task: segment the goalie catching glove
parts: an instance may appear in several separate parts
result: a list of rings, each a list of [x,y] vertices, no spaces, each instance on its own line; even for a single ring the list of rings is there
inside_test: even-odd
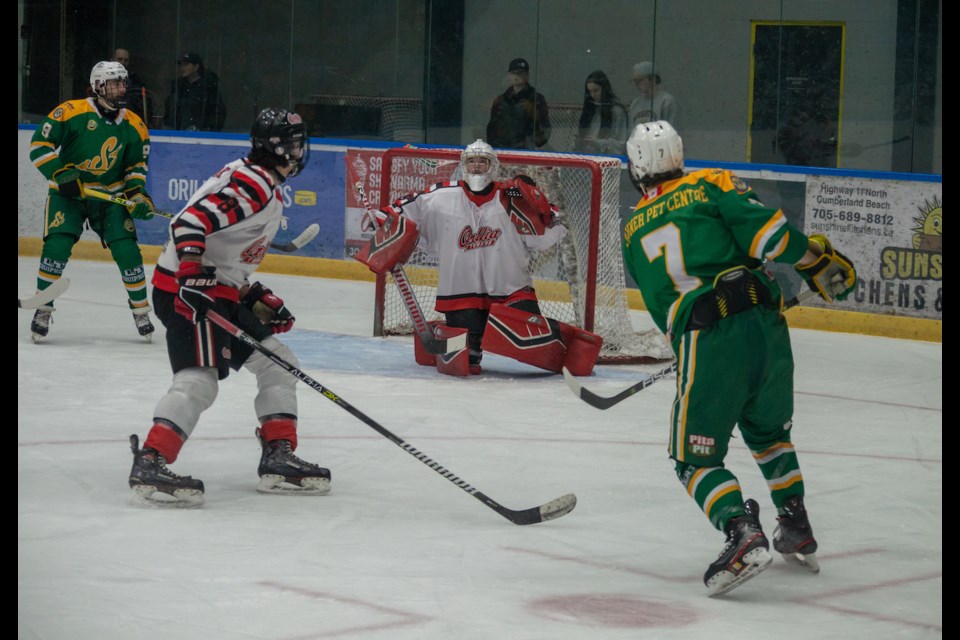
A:
[[[243,299],[243,304],[250,308],[260,321],[269,327],[273,335],[289,331],[295,322],[295,318],[285,305],[284,301],[270,290],[258,282],[254,282],[250,287]]]
[[[543,235],[546,229],[554,224],[557,218],[557,210],[548,200],[532,179],[524,175],[520,175],[502,184],[502,190],[501,201],[517,230],[522,235]]]
[[[149,220],[153,218],[155,207],[153,201],[145,191],[140,187],[135,187],[124,191],[124,198],[131,202],[135,203],[133,207],[128,206],[127,209],[133,219]]]
[[[817,234],[809,237],[812,252],[817,253],[819,248],[819,255],[815,261],[808,265],[796,267],[797,271],[807,282],[812,289],[828,302],[836,300],[844,300],[855,287],[857,280],[856,270],[851,261],[845,256],[833,248],[829,240],[823,235]]]
[[[394,267],[407,261],[415,250],[419,237],[419,231],[415,222],[404,216],[394,213],[389,213],[385,221],[379,226],[371,239],[353,258],[367,265],[372,272],[379,274],[391,271]]]

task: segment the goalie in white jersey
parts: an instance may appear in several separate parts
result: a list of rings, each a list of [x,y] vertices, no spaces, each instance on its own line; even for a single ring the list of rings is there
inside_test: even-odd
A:
[[[570,344],[584,338],[599,351],[600,337],[543,317],[528,266],[532,252],[553,247],[568,231],[558,220],[556,209],[528,176],[519,176],[501,183],[495,179],[500,165],[494,149],[481,139],[467,146],[460,157],[462,180],[437,184],[429,189],[403,197],[381,211],[388,219],[369,246],[356,257],[376,272],[384,272],[407,259],[419,241],[420,249],[437,257],[439,276],[435,309],[445,316],[446,323],[435,329],[442,333],[452,328],[467,332],[468,355],[463,353],[462,366],[453,353],[440,357],[436,363],[441,372],[457,375],[479,374],[483,349],[554,371],[572,363],[566,361]],[[415,224],[391,224],[400,215]],[[589,363],[590,369],[597,358],[594,353]],[[418,363],[433,364],[423,360],[418,352]]]
[[[192,434],[202,412],[211,406],[218,392],[218,381],[227,377],[231,368],[243,366],[256,375],[258,391],[254,403],[260,426],[255,430],[262,447],[259,492],[317,494],[329,491],[330,471],[294,456],[297,443],[296,379],[269,359],[211,323],[204,315],[214,309],[295,367],[299,364],[291,351],[273,335],[290,330],[295,319],[280,297],[261,284],[249,280],[265,255],[278,230],[283,214],[281,183],[299,173],[307,163],[310,146],[301,116],[282,109],[266,108],[259,114],[251,129],[252,150],[247,157],[230,162],[202,185],[187,205],[170,223],[169,238],[159,259],[152,282],[154,307],[166,330],[167,350],[174,374],[171,386],[155,407],[153,423],[141,449],[136,434],[130,437],[134,461],[128,484],[141,500],[191,506],[203,503],[203,481],[171,472],[166,465],[175,461],[187,438]]]

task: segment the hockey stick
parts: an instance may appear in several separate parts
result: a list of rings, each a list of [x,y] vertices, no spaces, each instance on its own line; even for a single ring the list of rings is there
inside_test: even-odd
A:
[[[286,243],[271,243],[271,248],[288,253],[295,252],[311,241],[319,234],[320,228],[319,224],[313,223],[306,228],[295,238],[291,241]],[[134,207],[137,203],[124,198],[92,189],[84,189],[83,192],[84,197],[89,197],[121,205],[128,208]],[[163,218],[172,219],[175,214],[166,211],[154,209],[152,213]]]
[[[401,298],[410,316],[416,334],[428,354],[444,354],[460,350],[466,347],[467,334],[462,334],[449,339],[438,338],[425,318],[421,307],[401,265],[397,264],[390,272],[397,287]],[[380,223],[366,195],[362,181],[356,180],[354,184],[358,193],[375,229],[380,227]],[[354,169],[350,168],[352,174]]]
[[[519,525],[533,524],[558,518],[572,511],[576,504],[575,494],[568,494],[540,506],[522,510],[514,510],[504,507],[481,492],[408,443],[350,404],[334,392],[295,367],[221,315],[211,310],[206,313],[206,318],[248,346],[263,354],[276,364],[366,424],[466,492],[513,523]]]
[[[27,309],[34,309],[48,304],[65,291],[68,287],[70,282],[68,278],[61,277],[45,289],[37,293],[33,296],[25,299],[18,298],[18,308]]]
[[[635,394],[651,386],[659,380],[676,373],[678,366],[675,360],[671,365],[611,396],[602,396],[588,389],[575,379],[566,367],[563,367],[563,373],[566,384],[573,394],[588,404],[598,409],[605,410],[617,404]],[[791,308],[809,299],[818,295],[814,290],[807,290],[784,302],[784,310]]]

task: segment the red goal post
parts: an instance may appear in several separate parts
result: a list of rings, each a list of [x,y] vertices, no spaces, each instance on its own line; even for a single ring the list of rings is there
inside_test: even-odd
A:
[[[639,363],[672,358],[668,345],[658,330],[638,332],[633,328],[628,307],[620,241],[621,223],[619,208],[620,160],[612,157],[520,151],[497,151],[501,167],[499,181],[524,173],[533,178],[551,201],[559,207],[561,221],[570,231],[562,242],[551,249],[533,254],[529,267],[544,315],[600,334],[605,339],[599,362]],[[438,182],[458,179],[461,149],[424,149],[408,146],[388,149],[383,156],[379,207],[383,207],[412,191],[422,190]],[[412,324],[388,273],[377,277],[374,324],[374,335],[400,335],[413,333]],[[443,318],[434,310],[437,278],[436,260],[418,249],[405,266],[407,276],[428,320]]]

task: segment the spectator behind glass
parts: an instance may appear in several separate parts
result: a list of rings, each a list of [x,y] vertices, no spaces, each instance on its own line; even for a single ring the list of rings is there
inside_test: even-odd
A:
[[[516,58],[508,65],[508,77],[510,85],[503,94],[496,97],[492,105],[490,118],[486,132],[486,140],[491,146],[499,148],[534,149],[544,146],[549,140],[551,129],[548,112],[548,108],[545,98],[529,84],[529,64],[524,58]]]
[[[574,151],[586,153],[598,153],[616,155],[624,155],[627,135],[627,112],[625,106],[614,93],[608,77],[603,71],[598,70],[589,74],[585,81],[583,107],[574,144]]]
[[[661,81],[660,75],[654,72],[653,62],[645,61],[634,65],[632,78],[641,95],[633,100],[629,108],[629,124],[631,131],[637,124],[656,121],[668,121],[676,130],[680,116],[680,108],[674,97],[660,87]]]
[[[185,53],[177,61],[179,78],[171,82],[170,91],[166,101],[165,120],[167,127],[189,131],[220,131],[224,124],[226,108],[219,91],[219,77],[205,68],[199,55],[194,53]]]
[[[151,118],[157,117],[154,98],[152,93],[148,91],[144,82],[138,75],[131,70],[129,50],[122,48],[118,48],[113,52],[112,60],[123,65],[128,74],[128,86],[126,98],[126,108],[140,116],[147,126],[151,125]],[[158,119],[155,124],[160,124]]]

